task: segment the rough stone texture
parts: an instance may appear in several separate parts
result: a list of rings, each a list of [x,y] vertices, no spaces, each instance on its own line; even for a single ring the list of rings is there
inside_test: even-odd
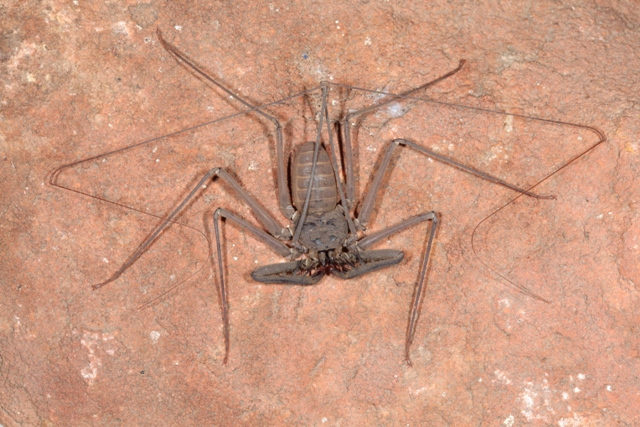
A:
[[[1,129],[0,424],[10,426],[296,425],[301,426],[506,426],[529,425],[588,426],[639,425],[640,163],[639,159],[640,13],[634,1],[502,2],[294,2],[96,2],[51,0],[1,3]],[[153,215],[167,215],[209,167],[227,167],[281,221],[276,204],[273,137],[267,123],[249,116],[231,119],[70,168],[59,179],[73,189],[139,210],[132,210],[48,185],[49,175],[59,166],[237,112],[237,105],[177,64],[157,42],[156,29],[214,76],[258,105],[278,100],[327,80],[360,87],[397,92],[424,83],[455,67],[462,57],[468,61],[463,71],[424,94],[450,102],[596,126],[609,140],[535,189],[556,196],[554,201],[523,198],[495,212],[518,195],[404,149],[396,159],[371,225],[373,231],[414,213],[437,210],[442,220],[428,275],[428,288],[412,352],[414,367],[406,367],[402,357],[407,316],[424,244],[425,225],[401,234],[380,245],[407,250],[403,264],[347,283],[328,277],[315,287],[260,286],[250,280],[250,269],[280,259],[244,231],[225,225],[226,267],[230,282],[231,348],[229,364],[225,367],[216,271],[209,266],[207,236],[212,210],[222,205],[255,222],[249,211],[225,185],[213,184],[179,217],[182,225],[170,228],[122,278],[96,292],[90,287],[112,274],[159,221]],[[542,122],[415,101],[372,114],[358,125],[359,194],[363,194],[385,141],[406,137],[522,186],[532,185],[596,140],[594,133]],[[312,138],[317,96],[278,108],[290,145]],[[332,115],[377,99],[354,91],[332,104]],[[546,303],[522,294],[498,274],[550,301]]]

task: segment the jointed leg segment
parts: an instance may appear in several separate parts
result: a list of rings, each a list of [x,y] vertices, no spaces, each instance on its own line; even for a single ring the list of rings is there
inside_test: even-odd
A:
[[[552,196],[540,196],[510,184],[505,181],[463,164],[405,139],[395,139],[389,143],[385,150],[383,158],[370,187],[358,211],[355,223],[358,228],[364,230],[368,222],[382,182],[390,163],[391,158],[396,148],[400,145],[409,147],[430,157],[478,177],[503,186],[532,197],[544,199],[553,198]],[[413,300],[411,306],[407,328],[405,346],[405,360],[411,366],[409,350],[414,338],[424,292],[424,287],[430,253],[438,224],[438,218],[435,212],[429,212],[408,219],[400,223],[374,233],[359,240],[357,244],[360,249],[364,249],[391,235],[428,220],[432,222],[429,232],[426,251],[423,255]],[[347,184],[347,199],[353,200],[355,193],[355,188],[352,162],[350,130],[350,120],[355,116],[372,111],[395,100],[440,81],[456,73],[465,62],[461,61],[458,68],[437,79],[418,88],[392,98],[383,103],[349,114],[343,121],[345,148],[345,172]],[[364,266],[359,273],[363,274],[375,269]]]
[[[277,118],[269,114],[248,102],[212,78],[202,70],[192,61],[174,47],[164,40],[159,29],[157,31],[158,37],[164,48],[177,60],[182,62],[196,73],[232,97],[245,106],[273,123],[276,135],[276,151],[278,168],[277,173],[278,197],[280,209],[282,213],[286,218],[291,219],[295,212],[291,202],[288,187],[284,150],[284,145],[281,125]]]
[[[219,177],[228,184],[237,192],[241,199],[245,201],[268,232],[275,237],[286,237],[288,229],[284,228],[237,182],[234,178],[221,168],[215,168],[207,172],[182,202],[178,206],[151,234],[138,248],[120,268],[107,280],[99,284],[93,285],[93,289],[97,289],[110,283],[119,278],[146,250],[157,237],[172,223],[174,219],[179,213],[200,190],[207,182],[215,177]]]
[[[380,103],[357,111],[352,112],[345,116],[342,122],[342,128],[344,132],[345,162],[346,189],[347,198],[351,203],[355,203],[355,182],[353,168],[353,156],[351,138],[351,121],[358,116],[371,112],[400,99],[407,97],[415,93],[425,89],[455,74],[461,70],[466,61],[461,59],[457,68],[435,79],[416,88],[411,89],[400,94],[391,96],[387,99]]]
[[[228,360],[229,349],[230,345],[229,334],[229,327],[228,304],[227,291],[222,253],[221,236],[219,228],[219,220],[221,217],[233,221],[242,228],[250,232],[257,238],[269,246],[277,253],[284,257],[291,255],[291,249],[276,238],[229,211],[219,207],[215,212],[213,216],[216,244],[217,264],[220,282],[220,297],[222,313],[223,327],[223,332],[225,344],[225,354],[223,362],[225,365]],[[243,192],[245,191],[240,187]]]

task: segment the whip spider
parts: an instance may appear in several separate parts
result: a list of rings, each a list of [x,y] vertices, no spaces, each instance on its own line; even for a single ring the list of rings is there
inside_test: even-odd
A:
[[[249,117],[265,126],[275,145],[277,200],[280,212],[287,222],[285,226],[224,168],[216,166],[204,173],[190,191],[109,278],[92,286],[98,289],[116,280],[136,262],[202,191],[210,182],[223,181],[248,207],[261,227],[220,206],[205,220],[212,222],[215,236],[215,255],[210,258],[217,273],[225,344],[224,364],[229,357],[229,308],[220,220],[230,221],[281,256],[285,261],[258,267],[250,275],[255,281],[267,284],[314,285],[327,275],[350,279],[401,263],[405,253],[399,249],[371,249],[378,243],[397,233],[425,222],[429,224],[409,310],[403,357],[410,366],[410,352],[424,296],[430,257],[440,219],[436,211],[421,212],[416,215],[395,218],[392,225],[369,232],[368,227],[392,165],[401,148],[406,148],[471,176],[510,189],[515,197],[495,212],[522,196],[543,199],[554,198],[537,194],[533,188],[604,141],[604,135],[595,128],[569,123],[437,101],[418,97],[424,91],[453,76],[463,68],[465,61],[461,60],[457,67],[437,78],[410,90],[397,94],[369,90],[328,82],[281,100],[260,106],[251,103],[213,78],[184,54],[166,41],[158,30],[158,37],[162,45],[175,60],[206,83],[224,93],[241,111],[201,125],[61,166],[52,173],[50,183],[54,186],[104,200],[60,181],[64,171],[103,160],[130,149],[171,137],[204,126]],[[571,135],[594,132],[599,140],[568,159],[553,158],[541,168],[551,172],[542,178],[524,185],[514,185],[493,174],[463,163],[408,137],[396,137],[382,142],[382,152],[363,197],[358,198],[355,155],[365,136],[357,132],[364,118],[385,112],[387,125],[406,113],[401,103],[428,103],[435,108],[454,108],[457,112],[449,122],[440,122],[432,124],[434,132],[448,127],[471,126],[471,118],[461,125],[463,115],[491,115],[506,123],[519,120],[522,126],[548,126],[568,129]],[[285,115],[278,109],[295,101],[304,104],[306,109],[315,111],[310,137],[290,135],[291,155],[286,150],[286,128],[278,117]],[[329,98],[332,91],[344,94],[354,92],[370,104],[331,116]],[[547,300],[505,278],[522,292],[540,300]],[[420,119],[429,121],[429,115],[425,114]]]

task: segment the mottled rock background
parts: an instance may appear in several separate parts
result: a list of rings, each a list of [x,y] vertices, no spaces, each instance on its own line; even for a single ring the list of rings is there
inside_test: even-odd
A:
[[[162,426],[167,425],[374,426],[514,426],[521,425],[604,426],[640,424],[639,372],[640,200],[639,164],[640,14],[636,1],[441,2],[365,0],[357,2],[89,1],[1,2],[0,209],[0,424],[4,426]],[[373,231],[422,211],[437,210],[442,220],[428,273],[428,284],[409,369],[403,362],[404,333],[419,262],[425,246],[425,224],[379,245],[407,250],[401,265],[348,282],[327,278],[312,288],[258,285],[249,279],[252,267],[281,260],[244,231],[225,225],[226,271],[230,279],[231,349],[228,366],[222,364],[224,350],[216,273],[207,260],[211,213],[219,205],[256,220],[228,187],[215,183],[205,190],[127,273],[97,292],[90,286],[108,278],[159,222],[210,168],[222,165],[283,222],[276,205],[273,136],[269,124],[255,117],[235,117],[62,170],[58,183],[113,203],[48,185],[52,172],[60,166],[239,112],[238,103],[205,84],[171,58],[158,42],[155,29],[215,77],[257,105],[272,102],[328,81],[396,93],[436,78],[466,59],[464,70],[420,95],[466,105],[597,127],[609,140],[535,188],[536,193],[556,195],[556,201],[521,198],[498,211],[518,194],[475,178],[406,149],[397,156],[370,226]],[[385,142],[404,136],[522,186],[532,185],[598,140],[591,130],[414,100],[383,109],[357,123],[359,192],[362,196]],[[312,137],[318,94],[274,109],[282,120],[289,147]],[[330,95],[333,118],[381,97],[346,91]],[[530,289],[549,303],[522,294],[509,281]]]

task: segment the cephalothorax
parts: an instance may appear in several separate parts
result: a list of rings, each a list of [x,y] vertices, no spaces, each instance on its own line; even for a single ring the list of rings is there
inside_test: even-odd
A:
[[[357,236],[349,228],[350,218],[348,208],[341,204],[336,184],[335,173],[325,148],[320,145],[315,163],[315,175],[312,181],[315,142],[311,141],[301,146],[291,163],[291,181],[292,201],[296,211],[293,216],[294,229],[300,229],[298,243],[292,249],[292,259],[304,254],[303,258],[295,261],[270,265],[259,268],[252,273],[254,280],[264,283],[283,283],[304,285],[317,283],[324,275],[331,274],[341,278],[352,278],[391,265],[399,263],[403,257],[403,252],[393,250],[365,251],[357,245]],[[304,211],[306,195],[310,193],[306,217],[299,214]]]
[[[272,123],[276,141],[278,202],[281,213],[291,224],[284,227],[224,169],[216,167],[207,172],[178,206],[155,230],[108,280],[93,286],[95,290],[115,280],[134,263],[209,180],[219,178],[228,184],[249,207],[263,228],[259,228],[228,210],[218,207],[213,216],[216,244],[216,266],[218,270],[225,344],[225,364],[229,354],[229,323],[226,282],[219,224],[221,218],[232,221],[268,246],[288,261],[257,268],[250,274],[255,281],[270,284],[315,285],[326,275],[333,275],[342,279],[354,278],[401,262],[404,255],[400,249],[369,249],[374,245],[394,234],[426,221],[430,222],[426,238],[426,249],[423,253],[408,321],[405,344],[405,360],[410,364],[410,348],[414,337],[422,299],[429,258],[438,222],[438,215],[432,211],[407,218],[389,227],[366,235],[365,231],[384,177],[388,170],[394,150],[402,145],[460,170],[532,197],[549,198],[537,195],[473,168],[462,164],[406,139],[395,139],[388,142],[367,193],[361,203],[356,203],[352,146],[350,126],[354,118],[373,111],[401,98],[405,98],[457,73],[463,66],[464,60],[455,69],[428,83],[398,95],[391,95],[377,104],[345,115],[340,122],[343,151],[340,159],[345,169],[340,173],[332,125],[329,121],[327,102],[327,91],[330,86],[342,86],[327,82],[296,96],[300,96],[319,90],[323,93],[317,123],[316,138],[301,145],[291,159],[290,181],[287,172],[282,127],[278,119],[261,108],[252,105],[213,79],[175,48],[164,41],[159,31],[159,39],[167,51],[176,59],[245,106],[253,113]],[[56,178],[62,171],[89,159],[59,167],[52,175],[51,184],[61,187]],[[566,164],[570,163],[603,141],[604,137],[598,130],[584,126],[567,124],[592,130],[600,136],[601,140]],[[522,291],[540,299],[525,288],[519,287]],[[540,119],[535,119],[560,124],[564,123]]]

